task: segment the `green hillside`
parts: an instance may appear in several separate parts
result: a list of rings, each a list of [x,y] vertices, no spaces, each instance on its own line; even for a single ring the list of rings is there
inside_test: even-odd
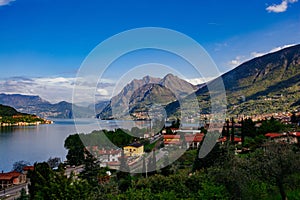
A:
[[[300,109],[300,45],[296,45],[291,47],[250,60],[221,76],[226,90],[228,114],[231,115],[241,114],[250,115],[279,112],[291,111]],[[201,109],[200,113],[210,113],[210,94],[206,85],[196,92]],[[178,102],[174,102],[166,107],[169,115],[178,115],[180,106]],[[207,83],[212,87],[216,84],[216,80]]]

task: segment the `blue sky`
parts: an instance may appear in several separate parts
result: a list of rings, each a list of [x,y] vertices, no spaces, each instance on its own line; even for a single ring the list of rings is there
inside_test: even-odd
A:
[[[183,33],[194,39],[205,48],[217,65],[220,72],[226,72],[244,61],[271,51],[277,50],[288,45],[300,43],[300,3],[295,0],[254,0],[250,1],[232,0],[225,1],[215,0],[205,1],[199,0],[179,1],[169,0],[112,0],[108,1],[98,0],[0,0],[0,64],[1,68],[0,79],[0,92],[15,93],[37,94],[52,102],[71,99],[71,86],[77,71],[85,58],[91,50],[104,40],[116,34],[126,30],[142,27],[162,27],[172,29]],[[103,98],[108,98],[113,87],[113,82],[107,89],[103,88]],[[198,78],[191,75],[187,78],[194,79]]]

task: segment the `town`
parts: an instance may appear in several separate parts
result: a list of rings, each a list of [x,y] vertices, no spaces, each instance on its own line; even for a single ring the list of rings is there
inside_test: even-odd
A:
[[[300,146],[299,113],[290,113],[286,114],[265,115],[263,120],[260,118],[254,121],[250,118],[228,118],[222,125],[221,129],[210,130],[210,125],[208,122],[201,127],[182,127],[178,119],[174,121],[171,125],[163,128],[158,133],[154,133],[149,130],[141,130],[134,128],[134,132],[140,132],[139,137],[131,136],[128,134],[128,130],[100,131],[95,131],[86,135],[82,135],[78,134],[69,136],[65,142],[65,147],[68,151],[67,160],[63,163],[57,158],[55,164],[48,164],[54,161],[48,161],[46,165],[49,167],[49,173],[60,174],[67,180],[80,181],[83,179],[89,181],[93,180],[93,184],[104,187],[118,180],[118,182],[129,177],[139,177],[141,173],[143,177],[150,177],[156,174],[167,174],[171,175],[175,172],[179,173],[180,169],[184,170],[188,169],[189,176],[201,169],[206,169],[208,164],[212,162],[216,162],[224,157],[224,154],[220,154],[220,149],[227,148],[237,157],[253,154],[260,149],[264,151],[272,144],[276,144],[294,146]],[[34,177],[36,172],[46,166],[41,163],[37,163],[33,166],[20,165],[18,171],[4,172],[0,172],[0,199],[23,198],[31,194],[36,180]],[[212,134],[216,134],[218,137],[215,141],[215,146],[204,160],[199,159],[197,153],[203,144],[204,139]],[[123,185],[115,186],[124,192],[131,186],[127,181]],[[108,144],[101,139],[104,135],[115,144]],[[174,171],[174,167],[178,165],[179,162],[181,167]],[[214,154],[219,151],[213,158],[209,158],[210,154]]]

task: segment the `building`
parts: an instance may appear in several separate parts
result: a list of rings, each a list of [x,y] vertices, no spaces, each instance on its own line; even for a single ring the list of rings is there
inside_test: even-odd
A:
[[[4,173],[0,173],[0,187],[1,189],[9,187],[15,185],[21,184],[26,182],[26,175],[23,174],[15,171],[11,171],[13,172]]]
[[[135,156],[139,156],[143,155],[144,151],[144,145],[136,142],[131,144],[130,144],[124,147],[123,146],[124,154],[127,156],[131,156],[129,157]]]
[[[119,157],[121,157],[121,151],[123,150],[119,149],[115,150],[115,149],[108,150],[104,149],[98,151],[98,159],[100,162],[100,166],[102,167],[106,167],[108,162],[114,162],[118,161]]]
[[[234,142],[234,144],[238,144],[241,145],[242,143],[242,138],[238,137],[235,136],[234,139],[234,141],[231,141],[231,137],[229,137],[229,140],[232,142]],[[227,137],[225,136],[220,138],[219,137],[218,142],[221,142],[219,143],[223,144],[227,141]]]
[[[298,144],[300,139],[300,132],[291,132],[289,133],[269,133],[265,134],[265,138],[266,137],[270,140],[274,141],[275,142],[285,142],[291,144]]]
[[[187,149],[191,148],[192,149],[197,149],[200,145],[203,140],[205,135],[203,134],[205,133],[198,133],[194,135],[192,134],[186,134],[184,135],[187,147]]]
[[[163,135],[164,143],[164,145],[180,145],[181,143],[180,139],[180,135]]]

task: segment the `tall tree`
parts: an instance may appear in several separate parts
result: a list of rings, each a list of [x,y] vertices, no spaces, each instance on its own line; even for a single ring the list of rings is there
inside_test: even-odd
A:
[[[20,161],[18,161],[13,164],[13,169],[11,170],[16,171],[21,173],[22,172],[24,167],[26,166],[30,166],[31,164],[29,162],[22,160]]]
[[[234,118],[232,116],[231,121],[231,136],[230,140],[233,144],[234,142],[235,128],[234,126],[235,126]]]
[[[81,140],[79,135],[77,134],[73,134],[75,135],[70,135],[66,138],[64,146],[68,151],[67,158],[67,160],[70,165],[74,165],[76,166],[80,165],[84,163],[85,155],[85,148],[82,141]]]

